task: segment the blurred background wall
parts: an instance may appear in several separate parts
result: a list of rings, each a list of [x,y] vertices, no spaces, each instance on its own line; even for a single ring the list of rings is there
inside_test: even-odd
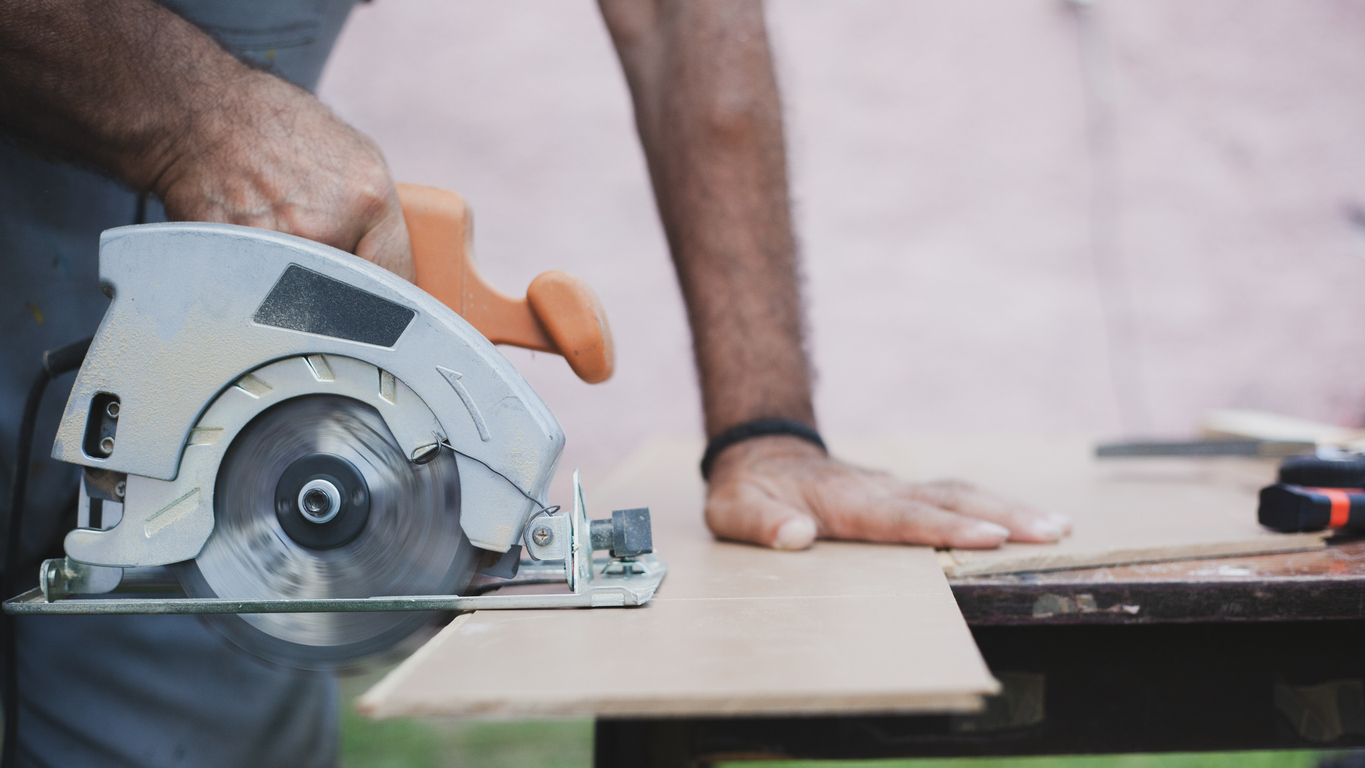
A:
[[[819,418],[826,433],[844,435],[955,431],[1177,435],[1192,432],[1207,409],[1248,406],[1351,425],[1365,424],[1365,4],[1358,0],[1097,0],[1079,5],[1065,0],[774,0],[768,15],[785,105],[798,234],[803,248]],[[324,77],[321,98],[381,145],[398,180],[456,188],[473,204],[480,267],[495,284],[518,295],[540,271],[558,267],[581,275],[597,288],[617,339],[618,373],[606,385],[585,386],[554,356],[507,351],[560,418],[570,438],[566,465],[604,466],[652,432],[698,433],[701,421],[684,313],[660,230],[622,76],[595,5],[587,0],[376,0],[356,8]]]

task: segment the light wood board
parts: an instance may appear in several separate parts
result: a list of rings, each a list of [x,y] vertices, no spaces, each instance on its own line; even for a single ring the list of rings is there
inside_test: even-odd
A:
[[[1316,550],[1323,549],[1326,533],[1282,534],[1263,529],[1256,521],[1257,491],[1274,480],[1278,459],[1188,458],[1094,459],[1093,450],[1097,440],[1089,436],[923,434],[913,438],[834,439],[829,442],[834,456],[860,465],[882,469],[910,481],[957,477],[1032,505],[1069,515],[1075,523],[1072,535],[1057,544],[1007,544],[996,550],[953,550],[941,553],[941,565],[950,576],[984,575]],[[671,450],[700,453],[702,443],[683,440]]]
[[[1066,514],[1075,522],[1072,535],[1056,544],[1007,544],[996,550],[952,550],[943,557],[944,570],[953,577],[1312,550],[1324,547],[1324,534],[1279,534],[1263,528],[1256,522],[1257,490],[1274,481],[1277,461],[1233,458],[1197,459],[1093,459],[1094,440],[1086,437],[1037,438],[946,436],[897,441],[879,446],[874,457],[894,473],[911,481],[957,476],[1041,508]]]
[[[695,465],[700,451],[693,442],[654,442],[642,448],[606,481],[584,478],[590,514],[601,518],[614,508],[649,505],[653,512],[656,551],[671,569],[652,604],[632,609],[479,612],[458,619],[361,697],[358,709],[372,717],[443,716],[728,715],[858,712],[961,712],[979,709],[982,697],[999,689],[976,649],[932,549],[820,542],[808,552],[788,553],[713,541],[702,521],[703,487]]]

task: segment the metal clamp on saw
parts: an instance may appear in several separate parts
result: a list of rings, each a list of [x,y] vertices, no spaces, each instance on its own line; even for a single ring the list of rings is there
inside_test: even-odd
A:
[[[140,225],[105,231],[100,244],[101,282],[112,301],[78,374],[53,447],[53,458],[85,466],[76,528],[65,537],[65,558],[44,562],[39,587],[4,603],[8,614],[201,614],[234,643],[269,660],[300,667],[333,668],[389,649],[430,624],[436,612],[526,608],[634,606],[650,601],[667,568],[653,555],[648,509],[618,511],[608,520],[589,520],[577,471],[571,513],[547,505],[547,493],[566,439],[552,412],[493,343],[507,343],[563,354],[578,376],[592,383],[608,378],[614,365],[610,333],[597,297],[580,279],[555,271],[536,278],[523,300],[504,296],[482,282],[469,255],[469,215],[458,194],[400,184],[417,270],[416,286],[351,254],[301,238],[247,227],[196,223]],[[481,594],[500,585],[563,582],[569,591],[550,594]]]

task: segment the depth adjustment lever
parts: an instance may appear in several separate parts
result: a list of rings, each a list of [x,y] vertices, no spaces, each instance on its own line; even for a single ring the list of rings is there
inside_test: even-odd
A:
[[[610,555],[615,558],[634,557],[652,552],[652,534],[649,508],[630,509],[613,511],[611,519],[599,519],[590,521],[590,531],[591,549],[596,550],[608,550]]]

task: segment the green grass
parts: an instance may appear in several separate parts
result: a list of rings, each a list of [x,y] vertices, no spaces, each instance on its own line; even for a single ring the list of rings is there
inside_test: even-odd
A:
[[[342,680],[342,765],[346,768],[450,768],[468,766],[483,768],[588,768],[592,761],[593,722],[586,720],[491,722],[469,721],[455,722],[400,719],[377,721],[358,716],[354,708],[354,699],[382,676],[382,671]]]
[[[591,765],[592,725],[590,721],[482,723],[432,723],[402,720],[375,722],[366,720],[352,713],[343,720],[342,754],[344,768],[442,768],[458,766],[477,766],[484,768],[586,768]]]
[[[587,720],[506,722],[401,720],[373,721],[355,714],[354,699],[382,676],[382,671],[343,680],[342,763],[345,768],[453,768],[457,766],[477,766],[481,768],[591,768],[593,723]],[[923,759],[872,761],[794,761],[720,764],[726,768],[958,768],[1313,768],[1323,753],[1307,751],[1205,753],[1060,757]]]
[[[723,763],[724,768],[901,768],[1313,768],[1320,753],[1300,751],[1277,752],[1199,753],[1153,755],[1120,755],[1064,757],[918,759],[908,760],[860,761],[790,761],[755,763]]]

